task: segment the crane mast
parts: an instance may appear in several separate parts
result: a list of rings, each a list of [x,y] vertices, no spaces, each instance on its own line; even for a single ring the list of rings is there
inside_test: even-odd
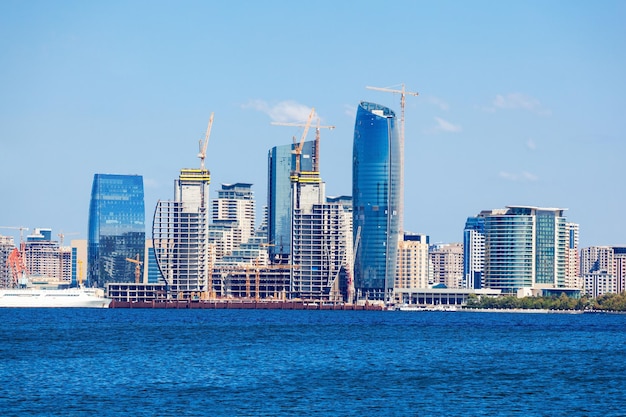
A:
[[[320,156],[319,152],[320,148],[320,132],[322,128],[331,130],[336,128],[336,126],[330,125],[320,125],[320,119],[318,116],[317,120],[317,124],[315,127],[316,136],[315,141],[315,153],[313,163],[313,172],[319,172],[319,164]],[[272,125],[291,126],[302,127],[306,127],[306,124],[302,123],[297,123],[285,122],[287,123],[279,122],[273,122]]]
[[[210,136],[212,126],[214,118],[214,113],[212,112],[209,120],[207,130],[206,130],[204,142],[202,141],[199,142],[199,152],[198,156],[201,162],[201,170],[205,171],[205,161],[207,148]]]
[[[301,164],[301,158],[302,150],[306,136],[310,127],[312,119],[315,113],[315,109],[312,108],[307,120],[306,124],[294,123],[286,123],[272,122],[273,125],[294,126],[300,126],[304,127],[304,129],[299,143],[296,143],[295,137],[293,138],[294,144],[294,152],[296,156],[295,167],[295,175],[300,174]]]
[[[136,257],[135,259],[131,258],[126,258],[126,261],[130,262],[135,264],[135,269],[134,273],[135,277],[135,284],[139,284],[141,280],[141,266],[143,263],[140,259],[140,255],[136,253]]]

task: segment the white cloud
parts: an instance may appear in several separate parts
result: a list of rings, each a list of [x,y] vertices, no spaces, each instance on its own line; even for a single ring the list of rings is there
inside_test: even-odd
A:
[[[345,114],[351,118],[353,118],[354,119],[356,117],[357,107],[353,105],[344,105]]]
[[[159,183],[156,179],[148,178],[144,177],[144,186],[147,188],[158,188],[160,187]]]
[[[311,111],[311,107],[292,101],[283,101],[274,105],[270,105],[264,101],[260,100],[252,100],[242,106],[244,108],[250,108],[259,111],[268,115],[273,122],[305,122],[308,118]]]
[[[533,139],[531,138],[530,137],[526,143],[527,148],[531,150],[535,150],[536,149],[536,145]]]
[[[524,171],[519,174],[503,171],[499,172],[499,177],[506,180],[513,181],[538,181],[539,177],[531,173]]]
[[[498,109],[518,109],[527,110],[540,115],[550,115],[551,111],[542,106],[539,100],[521,93],[509,93],[511,94],[504,95],[498,94],[492,102],[492,106],[485,109],[486,110],[492,112]]]
[[[446,120],[439,117],[434,117],[435,121],[437,122],[437,126],[433,129],[436,132],[440,132],[440,131],[452,133],[460,132],[462,130],[461,126],[457,125],[455,125],[452,123]]]
[[[427,98],[426,96],[426,101],[436,106],[441,110],[445,111],[449,110],[449,105],[447,102],[440,98],[433,96],[428,96]]]

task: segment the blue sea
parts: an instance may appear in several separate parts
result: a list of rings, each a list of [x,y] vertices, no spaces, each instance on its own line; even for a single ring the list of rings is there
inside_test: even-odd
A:
[[[0,309],[0,415],[5,416],[451,416],[626,416],[626,315],[452,312],[290,311],[238,310],[16,309]]]

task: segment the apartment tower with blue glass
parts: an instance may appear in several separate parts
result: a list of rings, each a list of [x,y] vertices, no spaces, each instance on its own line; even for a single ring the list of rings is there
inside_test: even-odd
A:
[[[569,234],[566,219],[563,214],[564,209],[527,206],[508,206],[504,208],[481,212],[475,219],[470,218],[466,224],[466,231],[472,231],[476,234],[484,233],[484,247],[481,248],[480,239],[473,239],[480,244],[471,247],[476,266],[481,264],[478,259],[484,250],[482,283],[485,288],[500,289],[503,293],[518,294],[520,290],[559,288],[566,288],[567,249],[569,241]]]
[[[467,218],[464,230],[463,241],[463,276],[462,287],[468,289],[479,289],[483,287],[482,279],[484,270],[485,248],[485,219],[482,213],[477,216]]]
[[[271,262],[280,263],[285,263],[289,262],[291,251],[292,198],[292,187],[291,176],[296,168],[296,161],[295,144],[272,147],[268,154],[268,214],[267,218],[269,253]],[[300,164],[301,171],[313,171],[313,167],[315,151],[315,141],[307,141],[303,143]]]
[[[397,254],[399,243],[402,237],[401,215],[402,211],[402,147],[395,113],[390,109],[381,105],[369,102],[361,102],[357,110],[354,134],[353,151],[353,240],[359,244],[355,247],[354,282],[357,299],[388,300],[393,289],[396,272]]]
[[[135,264],[127,261],[127,258],[136,258],[137,254],[142,262],[145,257],[145,213],[143,179],[141,175],[95,174],[92,187],[89,216],[88,237],[88,262],[87,285],[102,288],[109,282],[135,282]]]

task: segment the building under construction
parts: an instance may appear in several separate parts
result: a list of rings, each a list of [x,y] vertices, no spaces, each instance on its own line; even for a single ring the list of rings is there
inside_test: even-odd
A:
[[[10,259],[11,254],[15,248],[14,241],[14,237],[4,236],[0,236],[0,288],[12,288],[12,273]]]

